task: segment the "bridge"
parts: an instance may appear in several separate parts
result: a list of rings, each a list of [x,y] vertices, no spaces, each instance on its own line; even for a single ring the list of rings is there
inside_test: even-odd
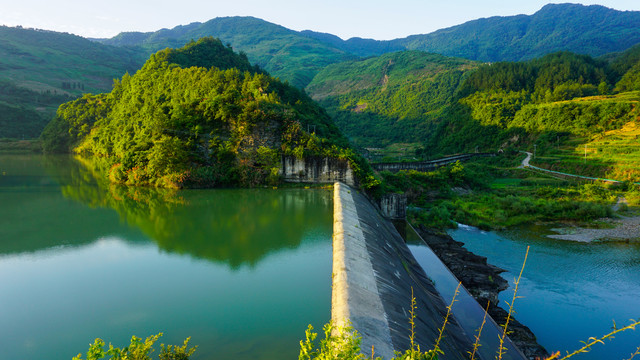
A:
[[[497,155],[496,153],[471,153],[467,154],[461,154],[424,162],[394,162],[374,163],[370,165],[377,171],[384,171],[397,172],[401,170],[432,171],[441,166],[456,162],[457,161],[466,161],[476,157],[493,157]]]

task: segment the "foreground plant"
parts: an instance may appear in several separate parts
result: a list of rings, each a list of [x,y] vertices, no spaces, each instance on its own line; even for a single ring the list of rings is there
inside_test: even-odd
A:
[[[306,339],[300,342],[300,347],[299,360],[362,360],[366,359],[365,355],[361,353],[360,347],[361,341],[360,335],[350,326],[336,326],[331,322],[323,326],[324,337],[317,346],[315,342],[318,334],[313,331],[313,326],[309,325],[306,331]]]
[[[636,326],[640,325],[640,320],[633,320],[630,324],[624,327],[618,328],[614,321],[613,330],[599,338],[593,337],[589,338],[588,341],[584,342],[582,347],[576,350],[571,353],[567,353],[564,357],[560,357],[561,355],[559,351],[555,353],[550,357],[546,360],[556,360],[554,359],[564,360],[568,359],[578,354],[583,353],[589,352],[591,348],[595,345],[599,343],[604,345],[604,340],[609,339],[613,339],[616,334],[629,330],[635,330]],[[638,347],[628,360],[633,358],[640,353],[640,347]]]
[[[144,342],[136,336],[132,336],[130,345],[123,348],[115,348],[109,343],[109,349],[105,351],[104,347],[105,343],[102,339],[97,338],[90,346],[86,354],[86,360],[97,360],[102,359],[109,355],[109,360],[152,360],[151,355],[154,351],[153,346],[156,341],[164,334],[160,333],[147,337]],[[189,360],[191,356],[195,351],[197,347],[187,348],[190,337],[184,340],[183,346],[173,345],[167,345],[161,344],[161,349],[158,358],[161,360]],[[82,354],[80,353],[71,360],[82,360]]]
[[[512,299],[510,303],[508,303],[509,309],[507,317],[505,322],[502,326],[503,328],[503,332],[499,339],[499,346],[497,354],[497,359],[501,360],[507,349],[504,345],[505,339],[508,333],[508,326],[512,316],[515,312],[514,305],[516,299],[520,297],[517,294],[521,278],[525,267],[529,252],[530,246],[527,246],[526,252],[520,272],[518,276],[514,282],[514,290]]]

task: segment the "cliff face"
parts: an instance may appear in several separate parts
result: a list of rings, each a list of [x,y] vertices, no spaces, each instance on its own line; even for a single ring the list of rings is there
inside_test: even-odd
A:
[[[464,243],[456,241],[449,235],[434,232],[423,226],[419,226],[416,230],[434,252],[460,281],[482,307],[486,307],[488,300],[490,304],[488,314],[500,325],[504,325],[508,312],[498,306],[498,294],[509,287],[508,282],[500,274],[506,270],[487,263],[487,258],[472,253],[463,247]],[[548,352],[538,343],[536,337],[530,329],[512,317],[509,324],[509,337],[518,348],[530,359],[544,358],[549,356]]]

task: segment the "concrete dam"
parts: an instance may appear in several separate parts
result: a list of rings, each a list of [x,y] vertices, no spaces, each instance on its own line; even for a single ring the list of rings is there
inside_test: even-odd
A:
[[[410,340],[411,328],[409,324],[412,294],[416,300],[415,341],[422,351],[432,349],[438,337],[449,304],[445,302],[432,281],[415,259],[402,237],[391,222],[383,217],[378,210],[363,194],[343,183],[335,183],[334,188],[333,272],[332,297],[332,321],[337,325],[350,324],[362,336],[361,351],[369,357],[373,347],[375,355],[387,360],[394,356],[394,351],[403,352],[411,347]],[[469,359],[476,333],[478,312],[481,320],[484,313],[475,300],[469,303],[470,295],[463,288],[461,305],[455,304],[440,343],[440,347],[444,353],[440,359]],[[494,322],[488,321],[483,330],[482,343],[477,359],[494,359],[497,351],[497,334],[502,331]],[[506,351],[502,359],[527,359],[507,338],[505,344]]]

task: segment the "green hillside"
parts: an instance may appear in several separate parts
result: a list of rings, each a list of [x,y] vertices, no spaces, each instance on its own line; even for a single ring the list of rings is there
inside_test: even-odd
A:
[[[62,93],[57,94],[50,91],[39,92],[20,87],[11,82],[4,80],[0,80],[0,139],[30,139],[37,138],[46,124],[48,123],[53,116],[59,104],[74,99],[70,96]]]
[[[347,62],[331,65],[321,71],[307,87],[306,91],[324,106],[344,133],[357,145],[375,147],[388,145],[397,142],[420,142],[432,132],[436,124],[441,120],[455,93],[464,78],[479,65],[471,61],[416,51],[405,51],[380,56],[364,60]]]
[[[343,61],[405,50],[416,50],[481,61],[517,61],[531,59],[559,51],[567,51],[594,56],[623,51],[640,42],[640,11],[619,11],[599,6],[586,6],[575,4],[549,4],[534,14],[480,19],[427,34],[386,41],[357,38],[343,40],[334,35],[306,30],[299,32],[252,17],[232,17],[216,18],[204,23],[197,23],[146,33],[133,32],[120,34],[114,38],[98,40],[106,44],[127,47],[142,47],[148,54],[167,47],[179,47],[191,40],[206,36],[214,36],[231,45],[238,51],[246,52],[251,61],[265,69],[271,74],[302,88],[309,84],[317,72],[328,65]]]
[[[637,138],[637,129],[640,124],[640,97],[637,91],[631,91],[620,84],[631,78],[640,61],[632,66],[626,66],[628,73],[620,75],[614,66],[615,62],[604,62],[585,56],[565,52],[553,54],[532,61],[515,63],[499,63],[482,66],[467,78],[450,109],[449,115],[426,142],[423,154],[442,154],[472,151],[477,148],[483,151],[495,151],[499,149],[536,150],[537,154],[534,164],[550,169],[589,176],[636,181],[640,180],[637,163],[640,158],[640,149]],[[621,54],[619,58],[631,59],[629,54]]]
[[[11,81],[18,86],[41,92],[62,93],[77,96],[83,93],[110,90],[114,78],[119,78],[127,71],[136,71],[145,60],[139,53],[129,49],[103,45],[75,35],[50,31],[0,26],[0,79]]]
[[[495,151],[499,148],[514,144],[528,137],[528,133],[546,131],[565,131],[570,132],[577,129],[591,133],[597,131],[596,127],[585,128],[586,124],[579,124],[575,121],[576,113],[572,113],[570,107],[561,108],[552,107],[556,113],[552,119],[541,121],[534,114],[552,110],[547,104],[581,97],[608,93],[615,83],[616,77],[605,62],[596,60],[587,56],[561,52],[526,62],[507,62],[483,65],[466,79],[452,105],[449,115],[427,142],[427,153],[439,152],[446,153],[467,151],[478,147],[486,151]],[[565,117],[570,117],[564,122],[555,116]]]
[[[330,64],[356,58],[351,54],[315,39],[304,36],[297,32],[253,17],[226,17],[216,18],[204,23],[194,23],[184,26],[147,33],[122,33],[113,38],[100,41],[106,44],[120,46],[139,46],[148,54],[167,47],[180,47],[192,40],[207,36],[212,36],[232,45],[235,50],[246,53],[251,62],[258,65],[268,71],[271,75],[301,88],[305,87],[320,69]]]
[[[57,107],[62,103],[88,92],[101,92],[110,90],[114,79],[120,77],[127,71],[134,71],[145,61],[139,54],[132,50],[98,44],[78,36],[48,31],[0,26],[0,138],[37,138],[44,126],[55,114]]]
[[[139,69],[150,54],[167,47],[176,48],[205,36],[217,36],[238,51],[244,52],[249,60],[280,79],[300,88],[307,88],[319,97],[329,109],[336,109],[355,100],[323,96],[319,91],[332,91],[332,83],[320,84],[334,69],[313,80],[320,71],[331,65],[346,61],[357,62],[362,58],[410,49],[484,61],[522,60],[535,58],[560,50],[602,57],[609,65],[608,84],[613,86],[611,77],[620,77],[615,91],[629,91],[639,88],[640,66],[636,66],[640,48],[627,52],[627,48],[640,43],[640,11],[621,12],[600,6],[586,6],[571,4],[550,4],[531,16],[495,17],[477,20],[429,34],[388,41],[356,38],[343,40],[333,35],[309,31],[295,31],[252,17],[227,17],[146,33],[123,33],[113,38],[91,41],[74,35],[49,31],[0,26],[0,80],[5,91],[0,94],[0,138],[34,138],[47,120],[55,115],[54,110],[61,102],[89,93],[98,93],[110,90],[114,79],[121,77],[126,71],[132,73]],[[421,111],[386,109],[381,97],[375,102],[367,92],[356,96],[366,98],[369,111],[358,111],[357,115],[331,110],[343,127],[352,125],[351,134],[359,132],[359,128],[375,128],[374,123],[390,124],[382,132],[391,134],[391,141],[412,141],[430,130],[417,122],[416,113],[429,114],[427,124],[434,118],[441,118],[431,100],[427,100]],[[405,127],[416,130],[412,140],[398,135],[396,130]],[[413,91],[396,90],[386,104],[402,101],[397,93],[405,94]],[[447,88],[459,80],[454,76],[442,80]],[[422,89],[412,99],[437,90]],[[367,90],[356,87],[358,91],[372,91],[373,87]],[[357,122],[351,121],[354,115],[360,118]],[[396,123],[401,117],[406,123]],[[441,83],[434,78],[432,83]]]
[[[204,187],[238,185],[249,186],[278,181],[279,155],[327,155],[353,159],[353,154],[346,147],[346,141],[323,110],[299,90],[256,70],[243,55],[238,55],[216,38],[204,38],[177,50],[167,49],[154,54],[134,76],[126,75],[116,83],[112,92],[98,95],[88,95],[60,107],[57,116],[42,133],[46,152],[73,151],[91,160],[112,182],[163,187]],[[314,133],[305,132],[309,128],[315,129]]]

